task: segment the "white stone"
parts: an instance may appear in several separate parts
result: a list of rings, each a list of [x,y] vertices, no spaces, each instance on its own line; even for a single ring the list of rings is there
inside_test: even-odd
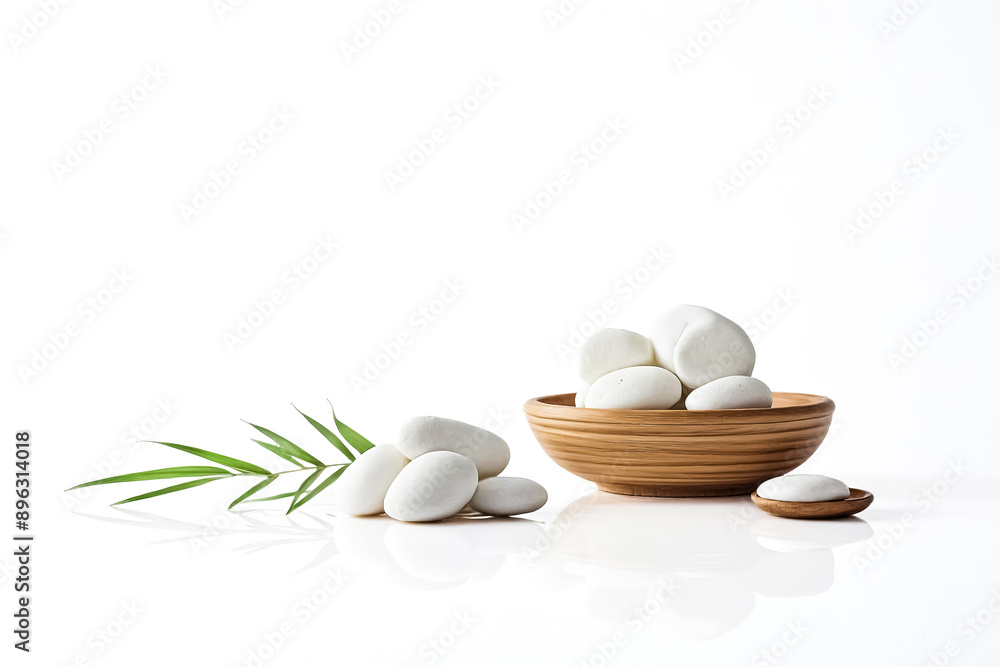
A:
[[[414,459],[398,474],[385,495],[384,504],[385,513],[397,520],[415,522],[434,521],[450,517],[462,510],[474,495],[478,481],[477,467],[471,458],[449,451],[434,451]]]
[[[585,407],[604,409],[669,409],[676,404],[681,397],[681,383],[673,373],[658,366],[637,366],[614,371],[596,380],[587,392],[585,399]]]
[[[682,305],[673,308],[657,321],[649,338],[653,344],[657,363],[677,375],[685,387],[694,389],[722,377],[736,375],[751,376],[755,361],[755,352],[750,338],[740,326],[712,310],[698,306]]]
[[[729,376],[711,381],[694,390],[688,395],[685,404],[687,410],[708,410],[754,408],[769,408],[772,404],[772,392],[766,384],[755,378],[744,376]]]
[[[529,479],[514,477],[492,477],[480,481],[469,505],[480,513],[493,516],[511,516],[535,511],[541,508],[547,501],[547,491],[539,484]]]
[[[398,474],[410,462],[392,445],[380,445],[367,450],[351,463],[334,484],[334,499],[337,506],[346,513],[357,516],[379,514],[384,511],[383,502],[387,491]]]
[[[605,328],[597,331],[584,341],[580,349],[577,362],[578,375],[584,382],[592,383],[601,377],[613,371],[634,366],[654,365],[654,353],[652,344],[648,338],[632,331],[610,328]]]
[[[774,478],[764,482],[757,488],[757,495],[762,498],[782,501],[805,502],[817,502],[846,499],[851,494],[848,486],[839,480],[822,475],[810,474],[795,474]]]
[[[464,455],[472,459],[477,467],[480,479],[495,476],[501,473],[509,462],[510,450],[506,442],[497,435],[487,430],[455,420],[430,416],[414,418],[405,423],[400,430],[397,447],[404,456],[414,459],[433,451],[449,451]]]

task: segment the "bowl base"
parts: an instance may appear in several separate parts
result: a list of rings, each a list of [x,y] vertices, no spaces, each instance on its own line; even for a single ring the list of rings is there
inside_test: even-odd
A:
[[[597,483],[598,489],[605,492],[623,495],[649,497],[674,498],[719,497],[747,495],[755,491],[759,483],[744,484],[729,486],[709,487],[694,487],[659,485],[641,485]]]

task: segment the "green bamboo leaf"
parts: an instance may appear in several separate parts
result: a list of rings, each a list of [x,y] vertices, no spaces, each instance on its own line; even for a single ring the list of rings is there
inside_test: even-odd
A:
[[[356,449],[359,453],[363,453],[368,450],[374,447],[372,443],[354,430],[339,420],[336,415],[332,403],[328,399],[336,426],[338,430],[347,442]]]
[[[277,477],[277,475],[272,475],[254,486],[231,503],[228,509],[231,509],[248,498],[261,490],[273,482]]]
[[[345,444],[331,431],[325,426],[307,415],[300,410],[293,404],[293,408],[295,409],[318,431],[334,446],[346,456],[349,460],[354,461],[355,457]]]
[[[310,474],[295,493],[288,511],[287,510],[286,515],[293,511],[300,496],[307,491],[311,484],[323,473],[323,468],[315,470],[311,475]]]
[[[347,468],[345,465],[333,473],[297,502],[293,503],[290,512],[304,505],[317,495],[336,481]]]
[[[288,492],[262,498],[255,498],[245,502],[262,502],[281,499],[290,497],[296,494],[294,492]]]
[[[212,478],[199,479],[168,487],[151,492],[136,496],[114,503],[112,505],[118,505],[163,495],[191,488],[224,478],[225,477],[210,477]]]
[[[290,462],[294,465],[301,468],[302,466],[301,462],[285,452],[279,447],[275,445],[251,438],[251,440],[276,455]]]
[[[72,490],[96,485],[126,482],[175,478],[208,476],[217,475],[233,475],[231,471],[221,468],[205,466],[190,466],[186,467],[174,467],[109,477],[80,484],[68,490]]]
[[[313,456],[300,448],[289,440],[263,427],[248,422],[247,423],[268,437],[287,453],[297,458],[310,463],[315,466],[324,466],[323,462]]]
[[[243,472],[261,475],[271,475],[270,471],[251,463],[223,455],[192,447],[173,443],[154,441],[149,441],[186,452]]]

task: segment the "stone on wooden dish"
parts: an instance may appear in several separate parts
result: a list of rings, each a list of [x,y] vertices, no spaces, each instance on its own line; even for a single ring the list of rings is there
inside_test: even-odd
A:
[[[774,478],[763,482],[756,491],[758,497],[774,500],[793,502],[820,502],[847,499],[851,494],[848,486],[840,480],[817,474],[793,474]]]

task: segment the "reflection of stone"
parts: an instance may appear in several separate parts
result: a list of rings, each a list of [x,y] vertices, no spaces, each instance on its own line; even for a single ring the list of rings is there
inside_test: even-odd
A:
[[[455,583],[469,578],[475,567],[476,551],[465,535],[449,526],[434,525],[424,526],[413,524],[399,523],[389,527],[385,534],[385,546],[388,552],[404,572],[418,579],[438,583]]]
[[[594,492],[568,505],[552,523],[562,527],[538,556],[539,567],[560,563],[564,572],[580,577],[590,588],[587,600],[591,616],[626,626],[651,624],[657,635],[700,641],[723,634],[741,624],[753,610],[758,594],[774,597],[816,595],[831,588],[835,569],[832,547],[871,537],[871,526],[856,517],[830,521],[800,521],[771,517],[756,510],[747,498],[653,500]],[[664,600],[652,600],[648,591],[651,583],[668,579],[678,585],[678,589]],[[657,613],[640,614],[643,608]]]
[[[480,517],[466,521],[454,520],[440,524],[450,526],[459,531],[469,539],[479,553],[495,555],[505,555],[518,552],[538,539],[542,532],[540,524],[529,520],[514,518],[490,518]]]
[[[388,528],[394,521],[383,515],[373,517],[346,517],[337,521],[333,533],[333,539],[345,565],[354,570],[362,570],[371,568],[380,569],[395,565],[395,562],[385,549],[384,536]]]
[[[451,587],[468,580],[482,580],[493,576],[504,566],[507,555],[517,553],[533,544],[542,532],[537,523],[522,519],[470,518],[455,518],[440,522],[423,524],[398,522],[384,516],[372,517],[344,517],[335,524],[334,539],[346,566],[354,570],[373,572],[402,587],[410,589]]]

